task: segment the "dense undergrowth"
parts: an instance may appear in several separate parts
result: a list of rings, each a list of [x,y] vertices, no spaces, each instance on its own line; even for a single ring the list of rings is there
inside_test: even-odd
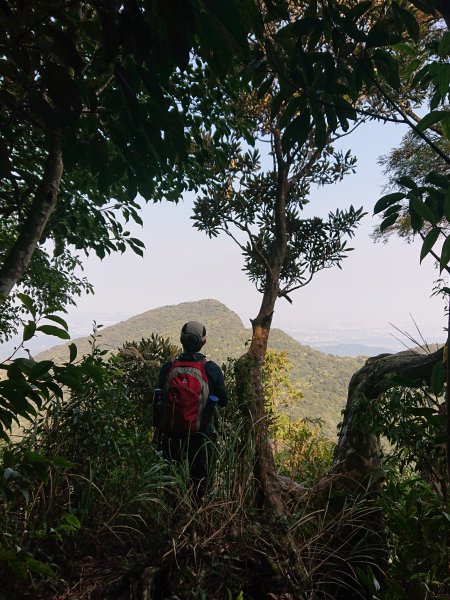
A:
[[[3,475],[0,506],[1,536],[0,555],[2,600],[23,599],[82,600],[86,599],[225,600],[360,598],[392,600],[448,597],[448,509],[438,423],[429,420],[430,414],[422,412],[423,394],[392,393],[374,419],[389,442],[390,455],[385,464],[384,482],[372,486],[354,483],[351,493],[336,485],[320,485],[332,461],[333,445],[323,437],[317,424],[303,421],[291,422],[279,409],[298,393],[289,382],[288,357],[269,353],[265,370],[267,403],[279,472],[302,485],[290,502],[288,516],[278,517],[256,507],[256,489],[252,477],[253,442],[243,433],[241,411],[235,396],[232,361],[223,366],[232,402],[216,418],[217,431],[207,495],[197,503],[189,490],[185,468],[164,462],[153,441],[150,391],[161,363],[178,351],[168,341],[156,336],[139,343],[127,344],[117,356],[107,359],[93,341],[91,354],[82,360],[82,383],[65,404],[53,395],[20,442],[2,446]],[[385,412],[394,409],[401,414],[402,427]]]

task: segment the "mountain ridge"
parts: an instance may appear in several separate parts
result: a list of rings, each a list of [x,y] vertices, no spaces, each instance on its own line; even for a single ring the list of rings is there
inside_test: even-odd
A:
[[[245,353],[247,344],[251,338],[251,328],[246,328],[238,315],[216,299],[205,299],[172,305],[168,305],[147,311],[115,324],[99,329],[96,343],[103,349],[110,351],[118,350],[125,342],[138,341],[154,333],[170,339],[172,343],[179,345],[179,333],[183,324],[190,320],[198,320],[205,324],[207,331],[207,343],[204,349],[207,356],[220,364],[231,358],[237,358]],[[348,383],[353,373],[365,363],[365,357],[342,357],[329,355],[302,344],[280,329],[272,328],[269,339],[269,348],[288,353],[292,366],[293,382],[300,387],[304,396],[291,412],[297,417],[320,418],[324,423],[324,433],[331,438],[336,437],[336,425],[340,419],[341,410],[345,406]],[[62,344],[41,352],[35,358],[39,360],[48,359],[63,363],[69,356],[68,344]],[[90,336],[73,339],[78,348],[78,355],[82,356],[90,351]]]

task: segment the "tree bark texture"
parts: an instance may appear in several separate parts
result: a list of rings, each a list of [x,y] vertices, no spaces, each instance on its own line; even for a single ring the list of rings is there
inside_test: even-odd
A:
[[[394,376],[400,376],[422,383],[429,384],[434,366],[443,359],[443,348],[429,354],[420,354],[414,351],[406,351],[395,354],[384,354],[368,359],[363,367],[352,376],[349,386],[347,403],[334,460],[329,475],[345,475],[356,482],[366,481],[371,476],[376,478],[379,474],[381,465],[380,460],[380,441],[378,436],[373,433],[369,419],[364,418],[364,412],[368,411],[373,403],[378,402],[383,393],[396,386]]]
[[[271,442],[270,442],[262,381],[262,367],[266,353],[272,317],[273,308],[276,299],[270,298],[266,292],[257,318],[252,321],[253,332],[252,339],[248,352],[238,361],[236,376],[238,387],[238,395],[244,411],[245,425],[247,432],[246,436],[253,441],[255,450],[254,465],[254,474],[258,487],[258,504],[262,506],[269,506],[278,514],[284,513],[284,503],[278,480]]]
[[[9,252],[0,270],[0,302],[5,301],[30,264],[32,255],[40,241],[46,225],[57,204],[59,186],[63,171],[63,165],[61,145],[61,133],[57,131],[49,134],[49,148],[42,178],[38,186],[28,214],[24,222],[20,227],[19,235]]]
[[[269,504],[278,515],[284,513],[284,502],[280,490],[274,457],[268,429],[268,425],[262,381],[262,366],[266,352],[272,315],[267,317],[267,324],[253,323],[253,333],[251,345],[249,350],[250,366],[249,380],[250,384],[252,426],[254,430],[256,455],[254,471],[255,477],[260,486],[262,504]]]

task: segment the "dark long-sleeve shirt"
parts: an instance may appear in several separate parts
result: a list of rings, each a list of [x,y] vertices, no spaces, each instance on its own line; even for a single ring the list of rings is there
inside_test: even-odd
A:
[[[218,397],[218,405],[222,407],[226,406],[228,402],[228,395],[225,386],[224,377],[221,369],[215,362],[206,359],[205,355],[198,353],[193,354],[183,353],[178,356],[176,360],[194,362],[206,361],[204,366],[206,375],[208,379],[209,391],[209,395],[213,395]],[[172,362],[167,362],[161,366],[158,378],[158,388],[164,389],[165,382],[169,371],[172,365]]]

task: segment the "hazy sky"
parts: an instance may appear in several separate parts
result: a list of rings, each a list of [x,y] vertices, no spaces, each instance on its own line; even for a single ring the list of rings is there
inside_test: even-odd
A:
[[[399,141],[405,129],[371,122],[346,138],[345,147],[351,148],[358,158],[357,175],[350,175],[340,184],[319,189],[312,194],[309,210],[321,217],[337,207],[363,206],[368,213],[351,245],[355,249],[343,263],[343,269],[330,269],[319,273],[307,287],[294,293],[292,305],[283,299],[278,301],[273,324],[287,331],[295,331],[299,339],[308,332],[338,329],[348,336],[349,330],[385,333],[393,331],[390,322],[400,328],[413,331],[412,314],[428,341],[443,339],[444,316],[442,299],[430,298],[434,280],[439,276],[430,257],[419,266],[420,244],[409,245],[394,239],[385,244],[374,244],[369,236],[376,221],[371,215],[374,204],[382,193],[384,178],[377,163],[378,157],[387,152]],[[217,298],[239,315],[248,327],[250,318],[256,316],[261,297],[242,271],[242,257],[232,240],[224,236],[211,240],[204,234],[194,229],[190,220],[192,199],[188,197],[177,205],[168,204],[146,205],[143,210],[144,227],[132,230],[147,245],[143,259],[130,252],[100,260],[94,257],[86,260],[85,274],[95,287],[95,295],[83,297],[78,303],[78,309],[70,311],[69,318],[74,333],[84,333],[88,324],[94,319],[108,324],[156,307],[207,298]]]

